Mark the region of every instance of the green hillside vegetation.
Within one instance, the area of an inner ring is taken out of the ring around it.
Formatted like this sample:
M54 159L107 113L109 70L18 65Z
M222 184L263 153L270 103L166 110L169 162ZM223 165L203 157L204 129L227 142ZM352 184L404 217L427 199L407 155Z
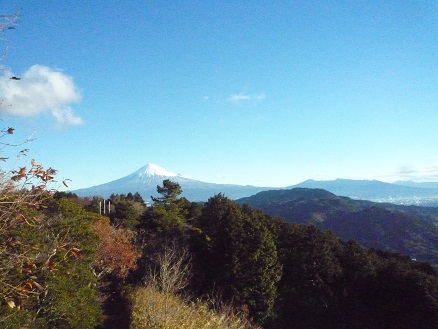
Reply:
M412 258L438 265L438 227L436 219L438 209L428 207L400 206L389 204L383 204L360 200L355 200L345 197L340 197L321 189L296 188L290 190L268 191L259 193L251 197L238 200L241 205L245 203L262 210L273 216L279 216L290 223L314 225L323 230L330 230L337 236L344 240L355 240L365 247L370 248L376 248L408 255Z

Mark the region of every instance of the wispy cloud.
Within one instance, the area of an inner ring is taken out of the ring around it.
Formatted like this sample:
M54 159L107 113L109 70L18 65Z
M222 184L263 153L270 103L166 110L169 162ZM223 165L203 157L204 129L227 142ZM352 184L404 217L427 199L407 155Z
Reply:
M68 107L61 108L63 109L56 108L52 110L52 115L56 118L58 125L62 126L81 125L83 122L82 118L79 117L74 115L73 111Z
M63 73L41 65L32 65L21 77L10 79L15 75L10 71L6 71L0 79L0 99L2 99L4 107L0 109L0 112L11 115L24 117L37 115L47 112L51 113L56 120L58 125L64 127L64 126L79 125L83 123L82 118L74 114L69 104L80 101L81 96L71 77Z
M243 93L244 92L237 94L232 94L228 99L229 102L236 104L240 104L243 102L255 102L257 103L262 101L266 99L266 97L265 93L255 94L251 94Z
M415 168L407 166L404 166L396 173L396 177L397 176L404 180L425 181L434 181L438 179L438 166L431 166L420 168Z

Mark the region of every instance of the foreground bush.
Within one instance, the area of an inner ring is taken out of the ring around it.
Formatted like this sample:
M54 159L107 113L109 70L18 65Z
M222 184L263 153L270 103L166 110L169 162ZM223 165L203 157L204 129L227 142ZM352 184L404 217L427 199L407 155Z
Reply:
M15 251L15 255L23 255L24 259L17 268L11 268L2 278L3 282L10 282L13 288L5 300L9 303L0 303L0 328L56 329L93 329L102 321L102 313L98 291L98 278L93 274L92 267L96 260L98 238L91 230L92 223L96 221L99 215L89 213L79 206L66 199L56 200L47 200L47 205L44 211L37 212L33 223L29 224L23 219L22 225L9 229L9 250ZM10 251L8 257L2 258L0 263L4 263L9 259L16 260ZM8 236L2 233L0 240Z
M199 302L192 303L186 302L180 297L174 294L162 292L158 289L150 285L146 285L137 288L133 291L130 297L132 305L131 314L131 329L151 329L158 328L162 329L187 328L224 329L228 328L233 329L237 329L256 328L245 319L244 314L235 314L231 311L214 312L208 307L207 303Z

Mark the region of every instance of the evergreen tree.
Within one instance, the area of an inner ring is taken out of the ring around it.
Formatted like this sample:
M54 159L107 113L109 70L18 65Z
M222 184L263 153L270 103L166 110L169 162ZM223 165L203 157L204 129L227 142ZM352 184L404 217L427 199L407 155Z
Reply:
M111 195L110 198L111 206L109 216L113 225L117 227L122 226L129 229L133 228L139 224L141 216L145 208L144 203L134 201L134 197L131 192L126 195L122 194L118 195Z
M321 328L322 323L327 329L334 320L333 314L337 306L334 285L341 272L341 268L336 255L338 239L329 233L325 233L313 226L295 225L281 223L276 239L278 244L280 262L283 266L283 275L279 285L279 295L276 303L277 321L270 327L275 328Z
M263 323L271 314L274 301L277 293L276 285L281 275L281 267L278 262L276 248L271 231L269 229L264 217L260 213L247 209L243 210L238 204L219 194L209 199L205 206L197 224L202 232L204 246L196 251L197 268L203 271L202 279L205 291L212 289L218 289L225 300L239 307L248 307L251 316L258 322Z
M156 197L151 197L154 202L156 205L161 204L168 204L177 203L179 196L182 192L182 190L179 184L170 180L167 179L163 181L163 185L161 186L157 185L157 192L162 195L160 196L162 197L154 198Z
M165 179L162 186L157 186L157 192L162 195L156 198L152 196L153 205L146 209L141 219L141 223L137 226L140 228L147 229L160 233L164 233L170 235L181 231L186 221L186 216L188 213L187 204L187 200L183 198L179 198L179 195L183 192L179 184Z

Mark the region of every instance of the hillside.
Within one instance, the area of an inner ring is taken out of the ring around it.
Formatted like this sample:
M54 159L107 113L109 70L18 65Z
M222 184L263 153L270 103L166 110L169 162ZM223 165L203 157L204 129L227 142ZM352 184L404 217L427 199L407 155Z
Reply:
M288 190L261 192L253 196L236 200L241 204L247 204L264 211L273 216L280 216L288 222L314 225L324 230L330 230L343 240L355 240L367 248L376 248L408 255L414 259L425 261L438 265L438 228L437 224L438 208L432 208L376 203L360 200L356 200L346 197L341 197L321 189L296 188Z

